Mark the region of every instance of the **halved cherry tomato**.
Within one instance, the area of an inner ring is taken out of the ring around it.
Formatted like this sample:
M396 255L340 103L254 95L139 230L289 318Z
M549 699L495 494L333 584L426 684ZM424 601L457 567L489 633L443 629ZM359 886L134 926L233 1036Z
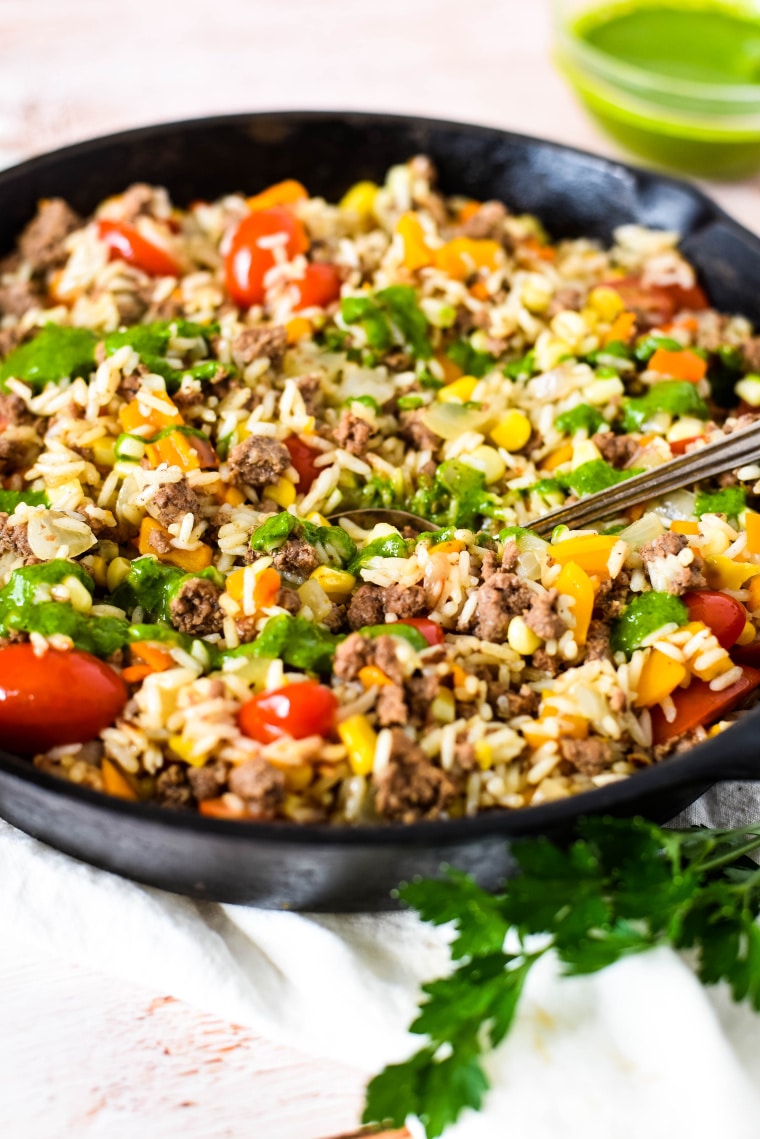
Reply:
M313 306L325 307L340 297L341 278L337 267L329 263L315 262L307 265L303 279L291 282L299 294L299 301L293 305L294 311Z
M49 650L40 658L31 644L16 644L0 649L0 744L9 751L27 754L42 752L59 745L87 742L112 723L121 712L128 699L127 689L121 677L102 661L86 652Z
M98 223L98 236L109 248L112 260L119 258L153 276L180 276L180 266L171 255L142 236L135 227L125 223L102 219Z
M429 618L421 618L413 618L401 619L398 623L414 627L418 630L431 646L443 643L445 638L444 632L440 625Z
M255 696L240 708L238 720L241 731L247 736L265 744L286 736L298 739L313 735L327 736L334 730L337 699L330 689L314 681L304 681Z
M283 442L290 453L292 465L299 474L298 491L308 492L321 470L315 466L315 460L323 453L307 444L297 436L291 436Z
M672 320L675 313L684 309L699 310L708 307L708 301L702 289L697 285L687 289L678 285L660 286L656 285L644 286L640 274L608 281L604 284L618 292L627 310L633 310L651 327L662 325Z
M738 601L722 592L711 590L699 590L684 594L681 599L687 607L691 621L700 621L709 627L715 635L720 645L725 649L730 649L735 643L745 626L747 618L745 609Z
M732 710L760 684L760 669L744 667L742 678L724 690L716 692L711 690L707 682L693 679L687 688L676 690L672 695L676 710L675 720L667 722L659 706L652 710L652 722L653 740L655 744L662 743L702 725L713 723Z
M225 278L228 291L235 303L245 309L264 300L264 276L276 264L273 250L259 244L260 240L281 233L286 235L285 247L289 260L308 249L308 239L303 225L287 207L277 206L249 214L240 223L233 236L229 250L225 258Z

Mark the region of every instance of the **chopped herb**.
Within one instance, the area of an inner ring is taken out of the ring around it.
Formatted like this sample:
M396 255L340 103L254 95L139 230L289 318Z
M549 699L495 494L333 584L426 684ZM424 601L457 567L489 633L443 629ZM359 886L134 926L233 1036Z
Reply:
M251 548L259 553L268 554L278 550L290 536L299 537L314 547L328 564L339 566L349 563L356 555L356 547L352 540L341 527L319 526L283 511L273 516L253 532L250 541Z
M254 642L222 654L223 659L249 655L257 658L280 659L289 666L322 675L330 672L335 650L344 638L329 632L324 628L303 618L282 614L268 619L261 632Z
M709 409L706 403L698 393L695 385L687 381L665 381L652 385L644 396L624 399L622 409L621 429L625 433L639 431L653 415L663 412L676 416L688 416L705 420L709 418Z
M432 347L427 332L428 325L424 314L417 301L416 291L410 286L394 285L371 295L344 297L341 302L341 316L346 324L362 324L370 347L382 354L391 349L394 344L406 347L415 359L429 359L432 355Z
M628 345L621 341L612 341L607 344L587 354L585 358L590 364L595 365L602 361L605 366L615 370L615 374L623 367L631 363L633 356L632 352Z
M421 388L424 390L438 391L445 386L444 381L437 378L430 371L426 370L418 374L417 378Z
M391 533L375 539L356 554L346 568L348 572L355 576L359 575L362 569L372 557L388 558L392 557L399 558L408 558L410 543L399 534Z
M89 329L65 327L50 323L46 325L33 339L13 350L6 358L0 369L0 389L7 390L6 381L11 378L22 380L35 390L39 390L49 383L57 383L67 378L83 377L87 379L95 368L95 348L98 339Z
M490 353L475 349L468 339L460 339L454 343L447 349L446 354L449 359L462 369L464 374L480 378L486 375L496 365L496 358Z
M528 528L515 525L506 527L499 531L498 538L500 542L505 542L511 539L517 541L532 533Z
M575 407L559 415L555 421L555 427L561 432L572 435L581 430L586 430L589 436L597 432L599 428L606 425L606 421L597 409L587 404L580 404Z
M612 626L610 637L610 644L613 652L623 652L629 657L649 635L665 625L673 623L680 626L688 622L688 611L685 605L676 597L665 592L651 591L636 596Z
M588 461L580 465L573 470L558 474L556 481L562 486L573 490L576 494L585 496L614 486L642 472L638 469L619 471L602 459Z
M411 512L419 514L438 525L475 530L481 517L493 517L500 503L497 496L486 490L485 477L483 473L458 460L449 460L438 468L433 479L421 480L419 488L406 506Z
M47 494L43 491L22 491L0 490L0 510L9 515L13 514L17 506L22 503L32 506L49 506L49 500Z
M374 411L375 413L379 413L380 407L377 401L372 396L366 395L348 397L345 401L346 406L356 403Z
M138 605L155 620L168 622L171 618L170 605L185 581L197 578L207 579L222 587L224 580L219 571L211 567L197 574L189 574L179 568L160 562L151 554L133 560L129 573L116 589L111 598L113 604L129 612Z
M733 486L714 493L698 492L696 498L695 513L698 518L707 513L724 514L728 518L736 518L746 509L746 491L741 486Z
M400 410L411 410L421 407L425 402L421 396L409 394L399 397L397 402Z
M640 362L647 363L657 350L661 349L669 351L683 351L683 345L678 341L672 338L659 335L647 335L637 341L634 351L635 358Z
M429 643L419 630L413 626L402 623L390 623L388 624L361 627L357 631L362 635L372 639L384 635L399 637L405 640L417 651L423 651L429 647Z
M525 356L510 362L503 369L503 374L513 380L520 380L530 378L535 371L535 354L534 350L530 350Z
M553 495L559 494L564 496L564 490L562 484L555 478L546 478L539 480L535 483L523 488L523 493L532 493L537 494L544 498Z
M665 830L643 819L590 818L579 822L577 840L560 848L543 837L519 841L510 847L520 874L494 895L478 887L469 875L451 870L444 879L424 879L400 887L399 896L433 926L454 925L454 935L449 944L454 969L443 978L422 985L424 999L410 1031L425 1039L419 1051L408 1060L389 1066L368 1084L363 1122L401 1128L409 1116L418 1118L428 1139L435 1139L468 1108L479 1110L489 1086L481 1056L505 1040L513 1024L527 977L534 964L549 953L557 957L564 976L592 975L628 956L662 946L693 950L697 975L706 986L726 980L736 1001L745 1001L760 1012L760 871L746 856L760 848L759 825L730 830Z
M186 367L176 368L166 357L172 339L203 339L208 350L209 338L220 330L217 323L199 324L179 319L172 321L161 321L131 326L123 330L107 334L104 339L106 352L109 357L125 345L132 348L150 371L163 377L169 392L174 392L180 387L183 377L188 375L201 381L209 381L217 375L221 366L218 361L189 362Z

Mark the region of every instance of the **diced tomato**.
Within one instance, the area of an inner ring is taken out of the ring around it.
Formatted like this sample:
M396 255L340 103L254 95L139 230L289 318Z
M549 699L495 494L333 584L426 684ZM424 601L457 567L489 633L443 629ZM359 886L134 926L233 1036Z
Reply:
M118 717L128 699L127 689L121 677L104 662L86 652L49 650L41 657L37 655L32 644L10 645L0 650L0 745L10 751L22 754L32 754L65 744L88 742Z
M652 709L652 722L653 740L655 744L662 743L688 732L701 725L706 726L716 721L733 710L755 689L760 685L760 669L744 667L742 678L724 690L716 692L711 690L707 682L693 679L687 688L676 690L672 695L676 710L676 717L671 723L666 720L660 708Z
M323 453L303 442L298 436L291 436L284 441L290 454L292 464L299 475L298 491L308 492L321 470L315 466L315 460Z
M249 214L238 225L225 259L225 278L228 291L235 303L245 309L264 300L264 276L275 265L275 257L271 248L260 244L261 240L280 233L286 235L285 248L288 259L307 251L309 242L304 227L291 210L283 206L276 206Z
M299 739L314 735L327 736L334 730L337 699L330 689L314 681L289 684L279 689L257 695L241 707L238 718L241 731L247 736L265 744L284 737Z
M422 634L430 646L440 644L444 642L445 636L444 632L440 625L429 618L409 618L400 620L398 623L414 627Z
M640 274L608 281L604 284L615 290L620 295L626 309L635 311L652 327L661 326L671 321L675 313L684 309L699 310L708 307L708 301L702 289L697 285L687 289L677 285L662 286L656 285L643 286Z
M315 262L307 265L303 279L291 282L299 295L299 301L293 305L294 310L304 309L313 306L326 307L340 297L341 277L337 267L331 264L320 262Z
M98 237L109 247L111 259L121 259L153 276L179 276L181 271L179 264L168 252L149 241L140 234L136 228L125 223L102 219L98 223Z
M673 455L683 455L691 446L704 438L703 436L696 436L669 442L670 449Z
M738 601L724 593L712 590L699 590L684 594L681 599L687 607L691 621L700 621L711 629L723 649L730 649L735 643L745 626L747 618L745 609Z

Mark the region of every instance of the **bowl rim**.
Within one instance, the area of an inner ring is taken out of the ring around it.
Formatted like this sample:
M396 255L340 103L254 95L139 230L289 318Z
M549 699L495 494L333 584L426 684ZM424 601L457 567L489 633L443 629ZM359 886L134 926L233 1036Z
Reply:
M145 827L220 836L245 845L251 842L326 847L459 845L479 838L518 837L568 826L583 814L619 811L631 803L662 792L692 785L704 787L719 778L760 778L760 758L756 772L729 754L725 758L725 771L716 771L726 737L737 741L740 734L754 737L760 724L760 705L744 713L730 729L687 751L610 784L559 800L514 810L501 808L464 818L421 820L408 824L394 822L343 824L209 819L195 811L174 811L154 804L128 801L73 783L33 767L30 761L0 749L0 776L46 795L48 791L98 815L115 815ZM692 233L721 221L754 247L760 260L760 238L732 217L698 187L683 179L551 140L466 121L370 111L308 109L304 111L289 109L234 113L160 122L89 138L31 157L0 172L0 192L20 176L41 171L63 160L96 153L105 146L153 141L172 132L272 121L297 124L329 121L367 125L415 125L451 133L464 130L473 135L494 135L532 148L571 154L607 170L622 171L633 176L639 186L662 185L686 195L702 207L701 220Z

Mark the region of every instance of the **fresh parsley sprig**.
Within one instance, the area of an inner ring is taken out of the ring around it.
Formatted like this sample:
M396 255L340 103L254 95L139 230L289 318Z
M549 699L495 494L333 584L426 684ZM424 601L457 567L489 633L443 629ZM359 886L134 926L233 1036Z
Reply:
M409 1115L418 1117L429 1139L435 1139L468 1107L479 1110L489 1086L481 1061L483 1054L503 1041L511 1028L529 970L544 954L555 953L567 976L595 973L629 955L662 945L695 950L697 974L704 985L726 980L736 1001L747 1000L760 1012L760 929L755 920L760 912L760 870L747 857L760 849L760 824L732 830L666 830L642 819L591 818L580 821L577 840L563 849L542 838L521 841L512 848L520 873L496 895L479 888L469 876L452 870L443 879L417 881L403 886L398 895L434 926L452 923L456 933L449 947L455 968L447 977L422 985L425 998L410 1030L428 1040L407 1062L389 1066L369 1083L363 1122L402 1126Z

